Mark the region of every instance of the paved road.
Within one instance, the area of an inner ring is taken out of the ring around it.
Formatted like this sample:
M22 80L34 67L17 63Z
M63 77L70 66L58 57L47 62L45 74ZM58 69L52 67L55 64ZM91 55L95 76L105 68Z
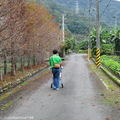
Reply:
M11 120L59 120L120 120L120 114L115 112L118 112L116 108L104 103L106 102L104 98L102 95L105 88L98 78L97 77L89 68L89 63L86 58L86 55L72 54L67 61L62 73L62 80L64 84L64 88L62 88L58 91L57 91L50 89L51 80L50 82L50 80L45 83L41 86L32 91L33 94L23 95L21 99L17 100L13 106L7 111L3 114L1 118L3 118L8 115L9 119L7 120L9 120L11 116L13 118Z

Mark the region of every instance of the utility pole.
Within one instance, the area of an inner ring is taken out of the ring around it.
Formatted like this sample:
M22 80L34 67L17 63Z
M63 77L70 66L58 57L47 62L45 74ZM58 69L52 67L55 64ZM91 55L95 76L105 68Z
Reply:
M62 18L62 39L63 45L65 40L64 30L65 24L64 23L65 19L65 15L63 13ZM65 55L65 47L63 47L63 58Z
M96 63L97 67L100 67L100 37L99 24L100 24L99 21L99 0L96 0L96 41L97 39L96 44L96 48L97 46L96 53Z
M90 32L90 23L91 25L90 18L90 14L91 8L90 3L91 5L91 0L89 0L89 11L88 9L89 13L89 31L88 44L88 60L92 59L91 58L91 45Z
M63 13L62 20L62 38L64 44L64 15Z
M117 27L118 19L116 17L115 23L115 27Z

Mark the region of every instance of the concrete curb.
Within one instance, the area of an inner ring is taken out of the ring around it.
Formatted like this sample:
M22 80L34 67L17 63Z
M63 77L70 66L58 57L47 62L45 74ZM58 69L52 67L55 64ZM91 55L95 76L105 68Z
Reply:
M116 84L120 86L120 79L115 76L105 68L102 66L100 68L113 80Z
M2 87L0 87L0 94L6 91L15 87L24 82L29 78L33 76L39 72L43 70L49 66L47 65L37 70L32 73L30 73L24 77L22 78L17 79L16 81L7 83Z
M119 86L120 86L120 80L118 75L118 77L114 75L109 71L105 65L103 66L102 64L100 67L103 72L110 78ZM95 64L95 61L92 57L92 60ZM104 68L104 66L105 66L105 67Z

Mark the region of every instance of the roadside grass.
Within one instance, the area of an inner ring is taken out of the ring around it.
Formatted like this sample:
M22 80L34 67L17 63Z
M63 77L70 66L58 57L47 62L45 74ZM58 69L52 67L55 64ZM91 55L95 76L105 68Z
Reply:
M11 101L1 107L0 110L4 110L10 107L13 103L13 101Z
M120 106L120 87L115 84L101 69L97 68L95 64L92 62L90 65L90 69L95 73L96 73L99 78L107 85L108 89L105 89L104 92L104 98L108 101L103 101L103 103L112 105L116 106Z
M18 91L20 88L15 88L15 89L11 91L0 96L0 101L1 101L7 98L8 97L10 97L8 96Z

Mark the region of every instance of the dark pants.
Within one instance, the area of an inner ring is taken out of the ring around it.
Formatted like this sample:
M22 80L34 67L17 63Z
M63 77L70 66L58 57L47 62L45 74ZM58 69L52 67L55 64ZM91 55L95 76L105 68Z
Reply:
M59 84L60 74L60 68L52 68L53 78L54 88L59 88Z

